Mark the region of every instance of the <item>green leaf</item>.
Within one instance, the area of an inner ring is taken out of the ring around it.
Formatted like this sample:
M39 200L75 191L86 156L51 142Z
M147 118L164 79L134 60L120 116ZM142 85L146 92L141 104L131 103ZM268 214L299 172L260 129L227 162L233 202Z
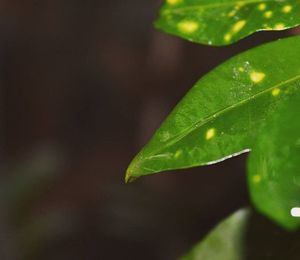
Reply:
M244 252L245 244L244 242L246 230L250 215L250 210L246 209L241 209L227 218L215 228L211 232L206 238L197 245L185 256L180 259L185 260L202 260L206 259L213 260L240 260L244 259Z
M212 45L226 45L237 41L257 31L266 30L281 30L294 27L300 24L300 0L166 0L166 2L162 7L160 13L160 18L155 22L156 27L166 32L194 42Z
M274 111L282 98L288 94L292 94L299 89L300 75L300 52L295 50L300 49L300 37L291 37L286 39L267 44L248 51L233 58L221 65L205 76L194 86L172 112L155 134L151 140L135 158L127 169L126 182L140 176L167 170L192 167L214 163L251 149L261 125L265 118Z
M286 100L274 114L267 121L261 133L258 137L258 143L254 148L249 160L249 183L251 196L254 203L260 211L288 229L294 229L300 226L300 218L296 218L291 215L291 210L300 206L300 166L299 162L300 158L300 123L299 119L300 107L300 91L295 96Z

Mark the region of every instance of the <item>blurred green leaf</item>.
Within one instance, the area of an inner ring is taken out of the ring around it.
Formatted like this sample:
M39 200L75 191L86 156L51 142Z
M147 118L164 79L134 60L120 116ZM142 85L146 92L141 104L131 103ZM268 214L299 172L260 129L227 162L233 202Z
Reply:
M266 30L281 30L294 27L300 24L300 0L231 0L166 0L166 2L162 7L160 13L160 17L155 24L157 28L161 29L166 32L194 42L212 45L226 45L239 40L257 31Z
M282 103L278 111L272 115L266 123L258 139L258 143L254 148L249 160L249 183L252 200L259 210L280 224L289 229L294 229L300 226L300 218L292 217L291 210L300 206L300 166L299 162L300 158L300 122L298 116L300 112L300 93Z
M245 249L244 240L245 234L250 215L250 209L241 209L226 219L222 222L208 234L206 238L197 245L185 256L180 259L185 260L240 260L244 259L244 247Z
M237 56L224 63L202 78L188 93L172 112L155 134L151 140L135 158L127 169L126 180L130 181L137 177L167 170L192 167L214 163L241 153L250 149L256 141L258 131L267 116L272 114L282 99L294 93L299 90L300 74L300 52L296 51L300 46L300 37L293 37L270 43L248 51Z
M32 151L29 155L14 163L5 169L3 167L2 171L6 174L3 174L0 184L0 201L5 207L9 213L10 220L16 223L26 222L30 210L35 201L39 200L41 195L49 189L54 181L59 178L63 163L63 156L58 150L50 146L44 146Z

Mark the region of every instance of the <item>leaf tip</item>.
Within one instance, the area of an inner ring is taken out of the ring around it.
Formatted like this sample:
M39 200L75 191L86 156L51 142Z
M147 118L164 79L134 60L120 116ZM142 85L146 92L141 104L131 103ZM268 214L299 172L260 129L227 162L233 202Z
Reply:
M129 168L126 172L125 177L125 184L128 184L132 182L134 178L131 176L131 171L130 173Z
M128 184L134 182L137 178L138 180L138 177L132 176L132 174L128 171L127 170L125 177L125 184Z
M137 166L136 159L134 159L130 164L127 169L126 171L125 178L125 183L128 184L134 181L139 177L135 176L134 175L135 171L136 173Z

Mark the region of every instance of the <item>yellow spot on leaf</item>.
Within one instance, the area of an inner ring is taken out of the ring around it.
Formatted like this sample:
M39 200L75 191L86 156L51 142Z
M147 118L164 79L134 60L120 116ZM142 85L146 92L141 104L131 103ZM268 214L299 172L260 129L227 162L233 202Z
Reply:
M183 0L167 0L167 3L170 5L175 5L181 2Z
M246 22L245 20L241 20L239 21L235 24L234 25L232 28L232 31L235 33L239 32L244 26L245 26Z
M286 5L282 8L282 12L287 13L292 12L290 11L294 8L290 5Z
M174 158L178 159L182 154L183 153L182 150L177 150L175 154L174 153Z
M246 71L245 70L243 67L239 67L239 71L242 72Z
M184 20L186 21L181 21L178 25L178 29L182 32L188 34L194 33L199 28L199 24L197 22L188 20Z
M216 132L216 129L212 128L210 128L206 133L206 137L205 135L206 140L210 140L211 139L215 136Z
M254 183L258 183L261 182L262 178L261 175L258 174L253 176L253 181Z
M264 29L271 30L272 30L272 27L267 24L263 24Z
M273 12L271 11L267 11L264 13L264 17L267 18L271 18L273 16Z
M274 29L277 30L281 30L285 29L285 25L282 23L277 23L276 25L275 23Z
M233 17L236 13L236 10L231 10L233 11L229 12L227 16L229 17Z
M236 4L234 8L237 10L240 10L241 8L242 7L246 4L244 3L240 2Z
M232 35L228 33L224 35L224 39L227 43L228 42L231 40L232 36Z
M276 88L272 90L272 96L276 97L277 96L280 94L281 90L278 88Z
M265 10L266 8L266 4L264 3L262 3L258 5L258 9L261 11Z
M251 71L250 78L254 83L258 83L262 81L265 77L266 75L264 73L260 72L253 71L252 73Z

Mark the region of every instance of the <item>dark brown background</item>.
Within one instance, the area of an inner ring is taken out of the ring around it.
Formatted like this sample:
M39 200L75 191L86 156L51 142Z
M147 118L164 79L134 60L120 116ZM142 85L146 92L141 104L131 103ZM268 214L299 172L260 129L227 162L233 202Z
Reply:
M232 159L218 165L150 176L126 186L123 181L126 167L134 155L148 139L164 118L195 81L227 58L248 48L287 34L283 33L259 33L229 47L217 48L196 45L153 30L152 23L157 14L160 1L116 0L0 0L0 53L1 117L0 252L0 259L41 259L45 260L110 259L176 259L207 233L216 223L236 209L250 204L245 179L245 156ZM249 248L248 259L280 259L280 253L295 255L299 235L290 236L264 219L259 218L263 223L263 229L257 228L259 235L254 239L256 251ZM286 247L276 251L276 245L286 242Z

